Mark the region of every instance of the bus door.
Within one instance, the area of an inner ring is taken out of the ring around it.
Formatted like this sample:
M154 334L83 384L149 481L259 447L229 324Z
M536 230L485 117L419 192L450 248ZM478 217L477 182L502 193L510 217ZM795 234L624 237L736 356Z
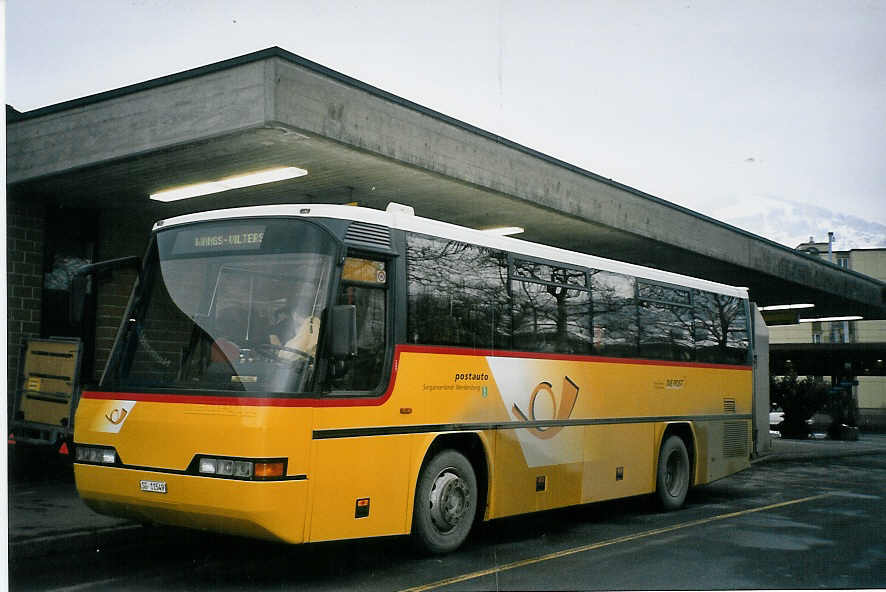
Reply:
M357 355L349 360L329 362L325 379L324 400L316 410L315 421L313 502L310 541L404 533L409 529L406 523L412 435L392 433L392 425L413 423L413 415L400 412L412 404L398 400L398 393L387 393L392 361L393 325L391 268L394 262L382 258L355 254L345 259L336 303L356 306L357 334Z

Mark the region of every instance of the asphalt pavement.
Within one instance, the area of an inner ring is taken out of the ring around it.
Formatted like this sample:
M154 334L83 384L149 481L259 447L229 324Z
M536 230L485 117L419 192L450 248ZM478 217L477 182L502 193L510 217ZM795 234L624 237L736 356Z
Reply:
M10 450L10 457L13 461L9 477L8 535L10 560L64 552L68 549L84 548L93 542L107 544L117 538L124 539L133 536L140 525L130 521L103 516L90 510L77 495L69 459L40 458ZM794 440L772 439L772 449L756 458L753 463L787 462L860 455L886 455L886 434L862 434L858 441L848 442L822 439ZM23 471L21 465L24 461L35 464Z

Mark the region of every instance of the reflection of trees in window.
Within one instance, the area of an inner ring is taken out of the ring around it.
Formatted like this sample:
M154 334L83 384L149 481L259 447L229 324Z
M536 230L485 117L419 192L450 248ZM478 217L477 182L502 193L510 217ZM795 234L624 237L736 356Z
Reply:
M634 281L632 277L605 271L591 270L591 275L593 352L599 355L614 356L636 356L638 331Z
M586 289L575 289L571 286L585 286L586 276L584 271L562 268L526 261L516 261L514 268L515 279L512 283L513 309L513 329L514 347L519 350L581 354L589 352L590 341L589 316L589 295Z
M639 354L643 357L658 359L687 361L693 359L693 320L692 309L689 305L690 299L688 290L683 290L661 285L638 281L638 295L640 303L638 314L640 331L639 336Z
M575 269L514 258L508 291L508 257L506 253L460 242L412 234L408 235L408 340L413 343L565 353L687 361L695 360L718 363L747 363L748 337L746 302L737 298L671 286L608 271Z
M669 303L686 306L690 305L690 295L688 290L684 289L679 289L659 284L650 283L645 281L638 281L637 286L637 291L639 300L644 301L654 301L662 303Z
M514 275L520 278L542 283L582 288L586 288L586 272L582 270L551 266L547 264L523 260L516 260L514 263Z
M414 343L461 346L480 348L506 348L510 346L508 326L507 255L493 249L410 233L407 246L408 268L408 310L407 329L409 341Z
M698 361L721 363L746 363L749 349L746 304L744 300L734 297L702 291L696 291L694 299L696 348Z

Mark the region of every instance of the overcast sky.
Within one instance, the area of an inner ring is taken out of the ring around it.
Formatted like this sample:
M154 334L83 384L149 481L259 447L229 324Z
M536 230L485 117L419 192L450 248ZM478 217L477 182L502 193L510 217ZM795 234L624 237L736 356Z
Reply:
M7 0L6 102L24 111L188 69L275 45L388 91L573 164L794 247L811 235L822 241L830 229L837 232L837 248L886 247L886 0L669 2L591 1L364 1L269 2L170 0Z

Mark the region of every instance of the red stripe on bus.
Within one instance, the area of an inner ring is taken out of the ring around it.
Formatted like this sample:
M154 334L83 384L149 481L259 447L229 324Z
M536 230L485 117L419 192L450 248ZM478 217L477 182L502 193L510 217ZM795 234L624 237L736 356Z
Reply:
M81 397L85 399L110 400L128 400L142 402L177 403L228 406L311 407L330 407L380 405L389 397L389 393L379 397L351 397L319 398L315 396L307 397L265 397L259 396L253 397L231 396L194 395L154 393L109 392L85 391Z
M377 397L350 397L346 396L324 397L311 396L307 397L254 397L207 395L89 391L84 391L81 398L101 400L128 400L146 402L197 404L210 405L290 407L337 407L378 406L384 404L392 395L396 381L396 376L402 353L420 353L477 357L500 357L605 363L689 367L748 371L753 370L751 366L654 360L559 354L488 350L439 346L407 345L398 345L395 349L395 359L388 387L384 393Z

